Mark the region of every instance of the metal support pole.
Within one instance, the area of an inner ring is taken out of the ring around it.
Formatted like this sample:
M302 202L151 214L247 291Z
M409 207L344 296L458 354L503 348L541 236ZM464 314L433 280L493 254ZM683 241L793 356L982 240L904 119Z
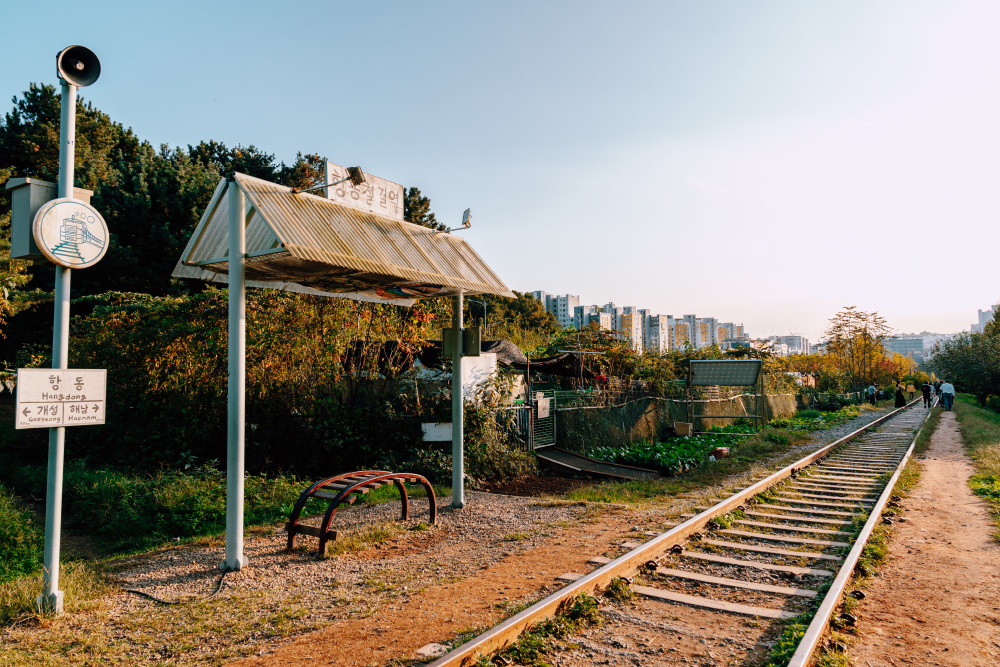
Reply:
M452 444L453 464L452 487L452 508L461 509L465 506L464 489L464 417L462 363L463 292L461 289L452 301L452 333L454 337L452 349L453 353L452 392Z
M238 570L248 563L243 551L244 507L245 426L245 333L246 327L245 294L245 197L235 179L228 183L229 226L228 320L228 376L227 476L226 527L226 554L221 569Z
M36 606L40 612L62 613L63 607L63 592L59 590L61 510L65 441L65 427L49 428L49 443L45 516L45 536L43 556L43 593L36 598ZM60 165L58 181L58 198L73 198L74 170L75 164L76 86L64 82L61 87L60 152ZM55 266L55 282L52 357L52 369L68 369L68 349L71 270L60 266Z

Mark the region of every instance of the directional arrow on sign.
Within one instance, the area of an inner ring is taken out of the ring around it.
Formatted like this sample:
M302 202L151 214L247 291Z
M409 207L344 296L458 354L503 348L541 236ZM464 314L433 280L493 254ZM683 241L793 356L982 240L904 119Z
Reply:
M95 412L98 411L98 406L96 403L93 407L93 408Z
M22 413L26 418L30 414L28 408L25 408Z

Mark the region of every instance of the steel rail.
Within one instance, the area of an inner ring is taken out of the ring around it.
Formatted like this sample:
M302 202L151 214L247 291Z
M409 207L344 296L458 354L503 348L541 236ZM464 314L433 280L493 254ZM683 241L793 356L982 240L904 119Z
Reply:
M729 513L744 504L746 500L770 488L805 467L825 457L840 447L920 402L920 398L888 413L838 440L823 447L709 508L564 587L430 663L426 667L466 667L474 662L479 655L488 654L506 647L531 626L559 613L566 602L582 593L592 594L608 585L618 577L631 577L649 562L665 555L669 550L703 528L716 517Z
M835 578L800 642L787 667L804 667L810 663L813 655L828 628L828 623L843 592L853 575L853 571L876 525L881 518L882 512L892 495L896 484L903 470L909 461L919 437L934 407L938 403L936 398L925 418L875 505L871 509L868 519L857 537L851 550L844 560Z

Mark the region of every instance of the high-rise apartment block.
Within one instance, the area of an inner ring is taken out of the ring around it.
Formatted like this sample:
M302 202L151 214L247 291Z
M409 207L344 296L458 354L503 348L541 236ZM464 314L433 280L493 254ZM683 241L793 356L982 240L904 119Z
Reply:
M633 306L618 307L612 301L601 306L580 306L578 295L552 295L540 290L530 293L544 304L545 309L554 315L564 328L573 327L579 330L593 323L603 329L615 332L624 340L628 340L636 351L664 352L689 346L695 349L715 345L724 349L748 341L743 325L730 322L720 323L713 317L698 318L694 313L677 318L671 315L654 315L647 309L639 309Z
M563 328L568 328L574 325L574 318L575 308L579 306L579 296L566 294L564 295L553 295L543 291L530 292L535 298L541 301L546 311L552 314Z
M996 312L996 308L995 306L985 310L978 310L978 322L970 326L970 333L983 333L985 325L992 321Z

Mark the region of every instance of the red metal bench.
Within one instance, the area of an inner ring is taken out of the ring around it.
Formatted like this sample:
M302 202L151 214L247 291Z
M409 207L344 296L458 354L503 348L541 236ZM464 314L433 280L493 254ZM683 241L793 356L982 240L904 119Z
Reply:
M296 535L301 534L319 538L318 556L324 557L328 540L337 540L337 530L328 530L334 514L341 503L353 504L358 497L384 485L393 484L399 489L402 508L401 519L409 519L409 498L404 484L422 484L429 498L430 524L436 523L436 498L432 484L423 476L411 473L396 473L385 471L368 470L349 473L326 479L315 483L304 490L293 509L285 529L288 533L287 550L292 550L295 545ZM328 499L330 503L319 528L298 523L302 511L310 498Z

